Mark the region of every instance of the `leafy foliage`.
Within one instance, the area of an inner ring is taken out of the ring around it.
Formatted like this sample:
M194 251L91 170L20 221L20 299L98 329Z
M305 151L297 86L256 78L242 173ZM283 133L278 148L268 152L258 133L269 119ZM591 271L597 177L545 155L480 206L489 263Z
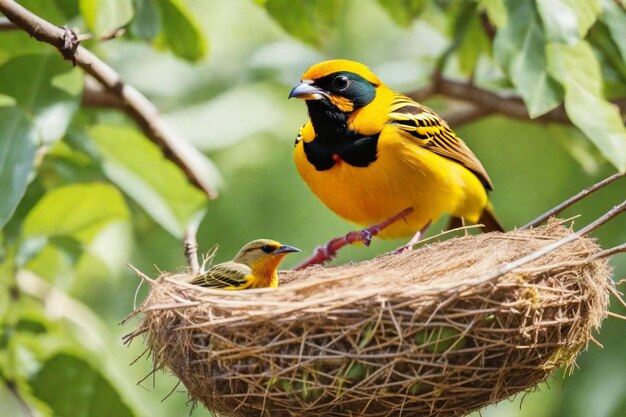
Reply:
M0 107L0 123L3 127L0 131L0 187L3 197L0 201L0 225L4 225L11 217L25 192L29 176L33 166L38 144L34 126L18 108L11 106L9 107Z
M95 108L89 100L94 93L82 70L73 67L52 48L17 30L0 32L0 328L0 415L85 416L179 415L185 400L181 395L161 406L154 392L126 388L150 371L149 366L128 369L127 363L141 350L120 348L118 322L131 308L137 283L124 268L128 261L146 270L178 268L184 262L179 244L184 228L206 214L198 236L203 250L219 242L218 260L226 260L244 241L269 236L307 249L352 227L323 209L294 173L290 145L305 116L302 104L285 101L286 93L307 66L328 56L363 60L394 88L410 90L437 70L445 77L466 80L499 94L520 96L533 119L562 105L573 125L549 125L491 117L457 129L485 163L496 185L492 201L507 225L520 224L603 175L626 168L626 132L623 115L611 101L626 98L626 9L616 0L241 0L227 2L186 0L20 0L20 4L58 26L68 25L95 37L83 43L147 95L194 146L208 152L227 181L220 199L211 203L120 108ZM591 350L566 391L528 397L522 416L614 417L624 415L626 392L623 331L609 324L603 355ZM372 248L351 248L338 261L364 258L398 245L376 241ZM624 220L598 236L605 247L623 242ZM605 410L584 408L598 391L616 393L604 398ZM602 204L583 202L579 211L588 219L600 213ZM456 107L444 99L427 103L443 113ZM212 177L212 163L196 149L191 149ZM105 43L102 39L122 27L128 30L124 36ZM624 188L598 198L604 205L612 204L614 194L624 195ZM617 275L626 273L626 262L615 260Z
M329 42L335 27L337 26L342 7L345 2L344 0L319 0L314 2L283 0L264 0L262 2L268 13L288 32L292 35L308 43L315 45L320 46Z
M56 416L63 417L104 417L113 415L119 417L131 417L135 415L133 411L124 401L111 383L107 380L85 360L74 355L59 353L46 361L38 372L32 376L29 382L32 386L33 394L47 404ZM73 398L70 403L67 398Z
M65 133L79 105L83 86L83 75L79 69L69 67L57 54L49 53L19 56L12 59L0 66L0 93L5 94L12 97L25 114L31 118L37 128L40 140L47 145L61 138ZM33 81L29 83L16 83L15 80L22 77Z
M101 36L111 32L127 24L133 18L133 5L131 0L79 0L80 11L82 16L88 29L97 36Z

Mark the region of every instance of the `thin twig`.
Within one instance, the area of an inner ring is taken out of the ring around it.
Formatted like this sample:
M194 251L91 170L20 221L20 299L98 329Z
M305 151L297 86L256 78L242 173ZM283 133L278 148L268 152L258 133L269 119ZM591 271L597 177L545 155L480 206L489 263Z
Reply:
M192 225L188 225L185 229L184 238L184 254L187 260L188 265L191 269L191 273L194 275L199 272L199 266L197 254L198 246L196 236L197 232L197 228Z
M550 253L559 248L570 243L578 238L591 232L626 210L626 200L620 204L614 207L598 219L576 232L569 234L562 238L512 262L510 262L490 273L480 276L477 281L489 281L500 277L524 265Z
M215 198L217 194L207 180L207 176L198 158L198 154L193 147L181 138L164 122L155 106L143 95L137 90L124 82L116 71L88 50L79 45L78 36L68 28L60 28L34 14L12 0L0 0L0 11L12 22L38 40L55 46L65 58L70 60L99 81L106 91L117 96L124 104L125 111L136 121L149 139L160 146L165 156L178 165L192 183L211 198Z
M86 33L78 35L78 39L81 43L86 40L95 39L102 42L107 41L121 37L126 33L126 29L124 27L120 27L113 30L98 37L96 37L91 33Z
M583 190L577 194L543 214L521 227L522 230L537 226L549 218L561 212L587 196L604 187L624 176L626 172L622 172L613 175Z
M618 314L613 312L609 311L607 313L609 317L618 318L618 319L626 321L626 316Z
M471 225L467 225L454 228L441 231L437 234L421 240L416 244L423 245L427 242L431 241L443 236L453 233L457 231L465 231L466 235L468 230L475 229L480 229L485 226L481 224L475 224Z
M599 259L609 257L619 253L626 253L626 243L624 243L609 249L607 249L597 253L590 257L590 259Z

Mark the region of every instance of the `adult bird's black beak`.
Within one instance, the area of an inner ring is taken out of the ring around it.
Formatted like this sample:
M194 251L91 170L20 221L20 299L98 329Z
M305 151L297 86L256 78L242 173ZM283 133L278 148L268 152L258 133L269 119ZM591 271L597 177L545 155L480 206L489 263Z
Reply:
M276 254L288 253L293 252L301 252L300 249L296 248L292 246L287 245L283 245L271 253Z
M307 100L317 100L323 97L323 90L313 85L312 86L312 81L305 80L300 83L293 88L289 94L289 98L293 97L302 99Z

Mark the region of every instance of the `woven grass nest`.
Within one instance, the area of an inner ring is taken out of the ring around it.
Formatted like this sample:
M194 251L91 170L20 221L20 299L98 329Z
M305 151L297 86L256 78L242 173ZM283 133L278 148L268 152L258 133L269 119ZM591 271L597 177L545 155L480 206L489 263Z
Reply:
M580 238L506 275L487 279L484 274L567 235L570 231L555 220L546 226L530 230L459 237L398 255L387 255L365 262L328 268L312 267L300 272L282 272L279 289L230 292L203 289L186 284L186 274L163 274L151 282L150 294L137 311L142 317L139 328L128 336L130 340L143 333L157 369L164 368L174 373L185 385L192 400L200 402L219 416L327 416L460 416L535 386L557 368L571 366L581 348L585 347L607 313L611 271L606 260L592 258L600 249L591 238Z

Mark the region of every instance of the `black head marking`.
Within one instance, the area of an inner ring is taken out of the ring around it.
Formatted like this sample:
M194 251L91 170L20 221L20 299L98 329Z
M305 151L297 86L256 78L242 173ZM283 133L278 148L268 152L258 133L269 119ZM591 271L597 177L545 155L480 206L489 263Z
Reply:
M376 86L359 75L351 72L343 71L325 76L314 81L315 85L331 94L346 98L353 103L353 111L368 104L375 98L376 92ZM331 106L330 102L325 102Z

